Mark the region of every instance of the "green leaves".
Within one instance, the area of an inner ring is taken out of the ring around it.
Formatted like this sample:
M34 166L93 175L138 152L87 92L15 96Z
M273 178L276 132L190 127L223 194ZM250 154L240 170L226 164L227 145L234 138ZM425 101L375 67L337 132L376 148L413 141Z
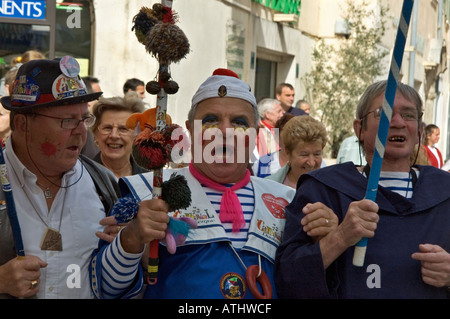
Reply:
M353 123L357 103L360 96L364 91L366 87L375 81L377 77L381 76L386 68L382 60L388 55L389 51L382 47L382 41L386 28L388 8L379 4L375 7L370 5L367 0L362 3L348 0L342 15L348 22L350 37L337 38L333 40L323 39L319 41L312 55L314 66L312 71L306 75L304 81L314 112L327 127L331 152L331 156L335 158L343 139L353 134Z

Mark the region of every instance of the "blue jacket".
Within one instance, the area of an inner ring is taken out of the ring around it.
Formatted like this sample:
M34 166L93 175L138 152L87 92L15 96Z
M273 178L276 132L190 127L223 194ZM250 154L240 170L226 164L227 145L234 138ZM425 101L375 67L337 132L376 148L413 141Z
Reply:
M164 247L160 244L159 255L159 264L158 281L156 285L147 287L144 298L155 299L159 298L170 299L200 299L204 298L213 299L231 298L242 299L254 298L244 281L246 271L226 240L206 244L177 247L177 253L171 256ZM269 278L272 286L273 298L276 298L275 285L273 279L273 264L265 258L261 258L262 266ZM239 254L246 266L258 265L258 258L255 253L241 250ZM235 283L236 290L230 290L228 281L232 280L238 278Z
M301 229L300 220L304 216L301 210L307 203L321 201L335 212L341 223L350 203L364 198L367 184L367 180L355 167L352 163L347 163L330 166L301 176L294 200L286 208L287 217L284 238L277 252L275 268L275 279L279 298L441 298L447 298L446 288L437 288L424 283L421 277L421 262L411 259L411 254L419 250L418 245L426 243L438 245L450 253L450 174L430 166L418 166L420 174L414 189L413 197L409 200L379 185L376 201L379 206L380 219L374 237L369 239L364 266L358 267L352 265L353 248L348 249L324 272L319 244L312 242L310 237ZM379 288L373 285L374 279L380 284Z
M184 298L190 299L209 298L213 299L222 298L255 298L246 283L246 267L259 264L259 259L272 287L272 297L276 299L275 285L273 275L276 249L281 239L285 223L284 207L293 199L295 193L293 189L277 183L251 176L255 199L255 205L245 245L239 252L239 257L234 251L217 214L209 200L200 183L185 169L175 170L187 178L188 184L191 190L192 204L188 208L170 213L175 217L185 216L194 218L198 225L197 229L192 229L189 234L184 245L178 246L175 254L171 255L163 245L159 244L159 260L158 279L156 285L148 285L143 298L179 299ZM138 200L149 199L152 195L153 173L147 173L121 178L121 185L123 194L131 193ZM92 262L93 276L92 285L97 297L101 297L101 292L98 288L102 280L102 258L97 257L102 255L106 246L104 246L95 255ZM136 281L132 283L122 297L127 298L136 294L142 287L142 268L139 268L139 274ZM164 179L168 178L173 170L164 170Z

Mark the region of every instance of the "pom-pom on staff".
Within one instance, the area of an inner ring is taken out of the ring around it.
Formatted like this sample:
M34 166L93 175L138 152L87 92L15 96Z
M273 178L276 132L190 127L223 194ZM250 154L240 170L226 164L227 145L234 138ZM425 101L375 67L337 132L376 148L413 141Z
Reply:
M137 135L135 147L140 148L135 154L133 150L133 155L136 160L138 155L144 155L137 160L138 164L144 162L144 167L153 170L153 197L158 199L162 197L163 174L162 166L167 163L170 152L173 146L163 138L171 135L167 133L178 127L173 125L168 127L166 123L167 113L167 94L175 94L178 90L178 84L172 80L169 71L169 64L178 62L188 54L190 49L189 42L182 30L176 24L178 16L172 9L172 0L162 0L160 4L154 4L152 8L142 7L139 12L133 19L133 29L139 42L145 45L146 51L156 58L159 62L158 79L146 83L146 89L149 94L157 94L156 118L155 127L149 126L146 138ZM147 281L151 286L157 283L159 241L155 240L150 243L148 273ZM158 158L153 155L145 156L146 149L157 150Z
M414 4L414 0L404 0L399 24L394 47L384 100L383 100L381 116L375 143L375 150L369 175L365 198L375 201L378 188L378 184L383 160L386 142L393 111L393 106L397 89L397 84L401 67L405 44L407 37L412 9ZM354 266L363 267L367 245L367 238L362 238L355 246L353 261Z

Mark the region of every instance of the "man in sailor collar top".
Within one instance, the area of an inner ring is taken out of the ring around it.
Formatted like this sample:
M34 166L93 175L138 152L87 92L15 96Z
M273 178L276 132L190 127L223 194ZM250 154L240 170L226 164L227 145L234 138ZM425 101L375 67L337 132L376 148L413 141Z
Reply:
M144 294L144 298L256 298L277 296L273 279L273 266L275 254L283 233L285 221L284 207L292 200L295 191L278 183L251 176L248 169L249 157L255 145L258 121L257 104L248 84L239 79L233 71L218 68L199 88L193 97L186 124L192 139L192 161L188 167L176 171L186 177L192 196L191 207L167 214L167 204L159 199L151 199L153 177L151 173L122 178L121 184L127 186L126 190L141 202L137 217L130 222L109 245L103 246L94 258L93 269L94 289L98 298L132 297L140 293L143 285L140 264L140 260L144 252L144 245L152 240L164 238L170 215L176 217L193 217L199 227L190 231L185 243L177 248L175 254L169 254L164 246L160 245L158 279L156 285L148 285ZM332 220L325 227L325 217L334 215L322 205L313 206L312 219L324 221L316 235L325 235L337 221ZM163 178L167 179L173 171L164 170Z

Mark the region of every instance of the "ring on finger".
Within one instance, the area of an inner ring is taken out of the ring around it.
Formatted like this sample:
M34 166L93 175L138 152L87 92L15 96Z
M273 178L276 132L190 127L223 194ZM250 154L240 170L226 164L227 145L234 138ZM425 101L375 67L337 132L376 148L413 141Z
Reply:
M35 289L37 287L38 283L38 281L36 280L32 280L34 281L31 281L30 289Z
M329 220L325 218L326 224L328 225L329 224Z

